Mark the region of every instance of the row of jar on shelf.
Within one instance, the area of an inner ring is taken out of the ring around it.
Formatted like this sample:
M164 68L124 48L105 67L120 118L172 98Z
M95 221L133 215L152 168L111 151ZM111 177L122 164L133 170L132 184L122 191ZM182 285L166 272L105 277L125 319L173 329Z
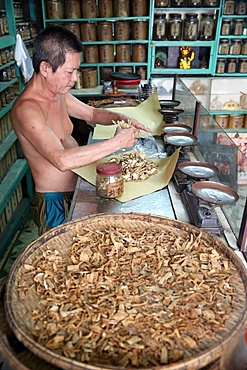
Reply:
M107 67L100 67L99 70L99 81L98 78L98 73L97 68L92 67L88 68L80 68L78 71L78 79L74 87L75 89L90 88L94 88L104 82L111 81L111 75L113 72L113 67L109 66L105 66ZM135 68L135 72L141 76L141 80L146 80L147 76L147 67L145 66L138 66ZM115 68L117 72L130 73L134 71L132 66L119 66Z
M5 10L0 10L0 36L8 35L9 33L8 22L6 12Z
M215 35L215 29L216 21L214 13L202 13L199 20L198 14L194 13L186 13L182 19L182 14L178 13L170 13L167 20L166 13L159 13L154 14L154 18L153 39L156 40L191 40L193 41L198 39L201 40L210 40L214 39Z
M115 17L144 16L148 16L148 4L147 0L97 0L99 1L93 0L88 1L86 0L72 0L74 1L66 0L57 0L55 1L51 0L46 0L46 15L48 19L81 18L104 18Z
M4 65L10 62L15 60L14 53L14 47L7 47L5 48L1 48L0 51L0 66ZM33 47L32 43L28 43L26 46L27 49L29 53L30 57L32 57L33 53Z
M218 54L221 55L229 55L227 54L236 55L247 55L247 39L221 39L219 45Z
M128 63L132 62L137 63L147 63L147 45L142 43L128 44L124 44L119 44L115 45L111 44L89 45L84 45L83 56L83 63L112 63L116 62L123 63Z
M222 114L214 115L215 120L222 128L227 129L227 128L232 129L238 129L247 128L247 114L241 114L235 113L237 114Z
M2 109L14 99L16 94L18 93L18 84L16 83L14 84L0 92L0 110Z
M76 34L78 38L85 42L96 41L129 40L148 40L148 21L136 20L131 21L119 21L113 22L109 21L89 22L75 22L67 23L63 24L63 26Z
M246 74L247 72L247 58L238 58L240 59L234 58L218 58L217 61L216 73L221 74L227 73L229 74L233 74L237 73Z
M155 3L155 7L209 7L218 7L220 4L220 0L156 0ZM224 3L223 14L227 14L231 15L236 14L241 15L245 15L247 7L246 6L246 0L240 0L236 1L232 0L225 0Z

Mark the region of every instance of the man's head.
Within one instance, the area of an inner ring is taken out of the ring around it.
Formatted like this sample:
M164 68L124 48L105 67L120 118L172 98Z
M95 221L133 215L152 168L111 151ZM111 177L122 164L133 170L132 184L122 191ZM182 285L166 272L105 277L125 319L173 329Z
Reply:
M33 66L36 73L39 73L40 69L40 63L43 61L49 63L54 73L57 69L57 68L65 63L67 53L79 53L83 50L82 43L74 33L65 28L61 26L50 26L45 29L38 34L34 39L33 58Z

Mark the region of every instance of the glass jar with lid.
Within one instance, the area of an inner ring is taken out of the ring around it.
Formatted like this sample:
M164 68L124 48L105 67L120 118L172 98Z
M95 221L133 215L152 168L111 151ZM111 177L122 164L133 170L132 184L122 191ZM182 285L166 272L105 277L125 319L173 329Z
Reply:
M234 0L225 0L223 12L223 14L228 15L233 15L234 13Z
M203 2L203 6L208 7L215 7L219 6L219 0L204 0Z
M154 40L166 40L167 36L167 25L166 14L155 14L154 17L154 32L153 36Z
M201 15L200 24L200 39L203 40L212 40L214 36L215 22L214 15L211 13L205 13Z
M239 0L239 1L236 6L236 14L241 15L245 15L246 13L247 7L246 0Z
M225 35L230 35L231 31L231 19L223 19L222 22L221 31L221 35L227 36Z
M200 0L188 0L188 7L200 7L202 5L202 1Z
M232 26L232 35L238 36L243 34L243 29L244 19L233 19Z
M221 39L220 42L219 47L218 54L223 55L227 55L229 52L229 40L227 39Z
M247 39L243 39L245 40L242 40L241 53L243 55L247 55Z
M218 58L217 60L217 64L216 73L220 74L225 72L225 69L226 59L222 58Z
M191 13L187 13L185 16L183 27L183 39L186 40L197 40L199 23L198 21L197 14Z
M186 7L187 5L187 0L171 0L171 7Z
M116 198L122 195L124 186L122 172L122 165L118 163L114 162L105 162L97 165L96 170L97 173L96 178L96 194L101 197L106 198Z
M229 60L228 58L227 73L236 73L237 65L237 60L234 58L230 58Z
M239 61L239 73L247 73L247 59L245 58L240 58Z
M232 39L231 41L230 50L230 54L237 55L239 55L241 52L241 40L239 39Z
M170 14L168 21L168 39L171 40L181 40L182 38L182 18L181 14L177 13L172 13L174 14Z
M155 3L155 7L168 7L169 5L169 0L156 0Z

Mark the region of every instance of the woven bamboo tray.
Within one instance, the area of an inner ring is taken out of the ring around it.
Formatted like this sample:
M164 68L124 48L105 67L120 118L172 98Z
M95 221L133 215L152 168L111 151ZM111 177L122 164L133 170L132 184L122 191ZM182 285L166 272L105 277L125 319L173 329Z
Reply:
M90 370L103 369L119 369L122 367L89 364L74 360L61 355L51 350L46 348L35 340L31 333L31 324L30 315L32 310L37 308L38 297L32 288L28 293L26 299L22 300L19 297L18 288L18 284L22 277L20 272L25 264L30 264L41 255L48 246L50 250L59 250L65 254L72 242L72 238L78 234L83 226L93 231L98 230L103 231L110 226L115 227L120 226L128 230L145 229L151 224L158 225L168 225L178 232L184 230L190 233L197 235L201 232L201 237L208 245L213 246L218 253L225 256L233 265L235 268L234 282L236 291L236 298L233 305L230 319L226 322L224 333L220 333L212 337L206 348L199 353L196 353L189 358L167 365L161 365L151 369L174 370L218 369L218 361L224 349L231 340L247 322L246 300L247 274L246 270L240 259L236 256L234 252L217 238L186 223L169 219L165 217L145 214L133 213L115 213L111 214L101 214L89 216L64 224L49 231L31 244L15 262L10 272L6 287L5 304L6 317L9 325L19 341L23 343L32 353L50 363L63 369L77 370L86 369Z

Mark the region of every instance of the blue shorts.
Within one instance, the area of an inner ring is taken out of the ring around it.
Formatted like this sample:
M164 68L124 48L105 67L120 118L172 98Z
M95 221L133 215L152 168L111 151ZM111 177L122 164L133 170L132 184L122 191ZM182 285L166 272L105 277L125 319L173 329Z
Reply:
M39 235L43 234L45 232L53 227L55 227L64 223L67 221L69 211L73 196L74 192L57 192L39 193L35 191L33 199L31 205L31 211L32 217L35 223L38 227Z

